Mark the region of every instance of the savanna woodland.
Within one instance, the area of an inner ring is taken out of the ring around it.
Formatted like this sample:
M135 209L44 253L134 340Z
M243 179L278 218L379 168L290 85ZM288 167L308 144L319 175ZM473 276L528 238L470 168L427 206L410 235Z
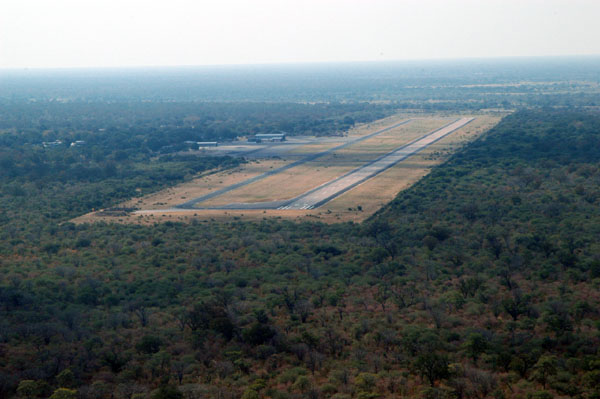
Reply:
M191 98L195 85L177 100L136 92L139 101L104 93L102 98L77 97L48 87L26 94L39 100L9 96L0 99L0 398L50 399L353 398L600 398L600 114L597 69L577 70L572 81L556 82L554 72L537 65L530 76L512 76L531 83L502 86L510 78L489 72L472 79L464 70L449 76L413 76L405 82L396 75L374 83L372 96L366 78L349 93L324 86L335 99L326 98L309 84L274 86L259 92L273 101L247 97L243 87L226 99ZM265 219L259 222L195 220L188 223L165 222L152 225L74 224L68 221L84 213L185 181L202 172L231 168L246 160L237 158L181 155L182 142L277 131L318 136L339 134L358 123L369 122L399 112L445 111L493 112L492 108L507 114L500 123L397 197L364 223L329 224ZM63 142L44 149L41 142ZM77 139L87 145L69 147Z

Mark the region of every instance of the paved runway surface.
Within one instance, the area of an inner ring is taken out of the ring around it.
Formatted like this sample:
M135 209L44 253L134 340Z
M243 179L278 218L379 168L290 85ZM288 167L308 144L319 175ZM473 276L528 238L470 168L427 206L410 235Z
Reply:
M453 132L471 122L475 118L461 118L443 127L428 133L421 137L379 158L349 172L342 176L321 185L292 199L268 202L246 203L233 203L220 206L203 208L199 207L194 209L229 209L233 210L256 209L271 209L290 210L314 209L324 204L354 187L391 167Z
M195 204L253 182L260 179L297 165L297 162L233 185L187 202L174 208L158 210L142 210L134 212L138 214L162 212L166 213L177 212L183 209L193 209L197 210L206 209L234 210L257 209L293 209L297 210L306 209L313 209L320 206L400 162L474 120L476 118L462 118L423 136L348 173L313 189L292 199L268 202L250 203L233 203L215 207L193 207L187 204ZM313 159L384 132L411 121L407 120L340 146L333 148L322 153L313 154L307 158ZM302 161L307 162L305 157Z
M296 198L287 204L279 207L278 209L312 209L322 205L352 188L391 167L454 131L462 127L473 120L473 118L462 118L415 141L381 157L340 177L322 185Z
M195 207L195 205L205 201L219 196L223 194L263 179L289 169L303 164L324 156L349 146L363 141L391 130L407 123L411 122L411 118L400 122L388 127L350 141L341 145L337 146L325 151L309 155L299 160L243 181L223 188L199 197L193 199L181 204L175 206L176 208L183 209L203 209L199 207ZM254 208L247 208L247 204L240 204L245 205L238 209L256 209ZM217 209L227 209L227 205ZM263 209L277 209L276 208L260 208Z

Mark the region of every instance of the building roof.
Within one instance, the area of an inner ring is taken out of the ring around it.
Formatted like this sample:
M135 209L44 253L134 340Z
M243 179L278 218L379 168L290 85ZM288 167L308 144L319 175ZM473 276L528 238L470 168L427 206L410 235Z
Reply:
M275 137L284 137L285 135L285 133L272 133L270 134L256 134L255 137L270 137L268 138Z

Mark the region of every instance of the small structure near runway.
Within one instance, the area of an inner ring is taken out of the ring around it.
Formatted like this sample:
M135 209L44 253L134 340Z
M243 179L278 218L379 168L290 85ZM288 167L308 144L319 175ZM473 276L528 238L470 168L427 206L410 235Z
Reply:
M248 141L257 142L257 143L264 142L281 142L286 140L286 134L284 133L274 133L272 134L257 134L248 138Z
M60 140L54 140L56 141L48 142L43 142L42 144L44 148L52 148L61 146L64 143Z
M196 142L200 150L201 149L207 147L216 147L218 146L218 142L214 141L216 142Z
M207 147L216 147L218 146L218 142L214 141L203 141L197 142L199 141L187 140L189 141L185 141L182 143L190 149L197 147L200 150Z

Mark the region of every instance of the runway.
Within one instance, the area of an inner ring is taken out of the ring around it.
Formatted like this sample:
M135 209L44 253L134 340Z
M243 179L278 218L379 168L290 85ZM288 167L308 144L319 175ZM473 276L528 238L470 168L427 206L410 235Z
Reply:
M327 150L309 155L299 160L262 174L204 195L175 206L180 209L202 209L195 205L216 197L231 191L245 186L292 168L306 163L347 147L361 142L411 122L411 118L393 125L361 137L355 139ZM255 208L239 208L242 209L257 209ZM222 209L229 209L226 205Z
M262 209L297 210L309 210L321 206L347 191L393 166L464 126L476 118L462 118L433 131L378 158L339 177L310 190L292 199L279 201L247 203L234 203L213 207L204 207L184 208L189 202L198 203L198 199L182 204L177 208L192 209L223 209L239 210ZM379 131L370 135L371 137L384 131Z
M402 161L417 152L423 149L456 130L462 127L473 120L473 118L462 118L415 141L381 157L338 178L322 185L296 198L277 209L312 209L321 206L336 197Z

